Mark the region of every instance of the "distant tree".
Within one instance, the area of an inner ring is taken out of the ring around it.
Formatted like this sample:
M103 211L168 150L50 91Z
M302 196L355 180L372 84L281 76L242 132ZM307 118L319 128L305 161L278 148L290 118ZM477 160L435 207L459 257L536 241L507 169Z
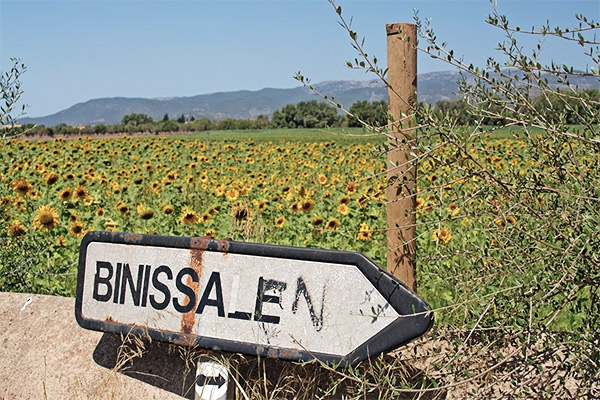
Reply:
M154 122L153 121L153 119L145 114L137 113L132 113L134 114L129 114L122 117L121 124L124 125L141 126L141 125Z
M166 114L164 115L162 121L164 122L169 121L170 118L169 117L168 113L164 113Z
M237 127L237 122L234 120L230 118L225 118L217 122L216 127L217 130L229 130L236 129Z
M315 100L305 102L300 102L295 105L291 104L286 105L280 110L275 111L271 119L271 126L275 128L322 128L330 126L340 126L342 118L338 114L336 108L324 102L319 102Z
M214 128L214 123L210 120L207 118L202 118L194 120L191 124L187 124L194 129L191 130L198 131L206 131L210 130Z
M254 129L265 129L269 127L269 119L267 116L263 115L260 115L255 119L254 124Z
M107 132L107 128L106 125L102 124L97 124L99 125L94 126L94 133L99 134L103 134Z
M380 127L386 125L388 121L387 108L387 101L379 101L370 103L366 101L358 101L351 106L349 110L354 117L354 118L348 117L348 126L353 127L358 127L363 125L359 121L359 119L372 126Z
M163 120L158 126L157 132L175 132L179 131L179 125L176 121L167 119L168 120Z
M186 122L186 119L184 114L182 114L177 120L177 122L182 124Z

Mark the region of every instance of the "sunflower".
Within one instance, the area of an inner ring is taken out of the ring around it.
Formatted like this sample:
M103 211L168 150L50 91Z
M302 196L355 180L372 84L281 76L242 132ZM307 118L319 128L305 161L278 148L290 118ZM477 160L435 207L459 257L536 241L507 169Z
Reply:
M257 207L258 210L262 212L263 211L265 210L268 204L267 201L261 200L263 201L258 202Z
M44 230L51 230L58 226L59 220L59 216L55 209L48 205L44 205L37 210L33 220L33 224L37 229Z
M224 185L218 185L215 189L215 196L217 197L221 197L225 195L225 193L226 189Z
M199 222L200 218L197 213L193 211L185 208L180 217L180 221L184 223L186 225L190 225L195 224Z
M88 193L87 189L83 186L82 187L81 185L76 187L73 193L74 198L81 200L82 200L88 197Z
M212 238L214 238L216 234L215 230L213 229L209 229L205 231L205 236Z
M143 204L139 204L136 209L141 219L146 220L147 220L151 219L154 215L154 211L152 209L146 208Z
M340 222L337 218L333 218L328 221L325 227L329 230L335 230L340 226Z
M416 198L416 202L415 206L418 211L422 209L423 209L426 204L426 200L420 197L418 198Z
M451 239L451 233L449 229L445 227L444 228L435 230L432 235L433 239L439 244L443 242L443 244L447 244Z
M107 231L109 231L114 232L116 228L117 228L119 224L118 223L111 220L109 220L104 223L104 226Z
M328 179L327 178L326 176L322 174L318 174L318 180L319 184L324 185L326 184Z
M60 247L62 247L66 246L66 241L65 237L61 234L57 239L56 241L56 245Z
M14 181L13 185L13 189L15 193L21 196L24 196L33 189L33 188L27 179L23 178Z
M312 199L307 199L301 202L301 208L302 212L307 213L311 211L314 207L315 203Z
M348 194L355 194L358 190L359 186L358 183L354 182L352 182L347 185L346 190Z
M323 217L320 216L316 216L312 219L311 224L314 226L318 226L322 225L324 221Z
M55 184L59 179L59 175L54 172L50 172L45 175L45 181L48 186Z
M460 209L456 203L453 202L448 205L448 211L450 212L451 216L456 216L460 211Z
M99 217L100 217L104 216L104 212L105 213L103 208L101 207L100 207L96 210L95 215Z
M350 211L349 207L345 204L340 204L338 207L338 212L343 215L348 215Z
M225 196L228 201L233 201L237 200L240 194L239 190L234 188L230 188L225 192Z
M358 207L363 208L367 206L369 201L369 196L366 195L366 194L362 194L356 199L356 203L360 206Z
M283 228L285 224L286 220L285 217L281 216L279 217L278 217L275 223L275 226L278 228Z
M130 211L128 205L123 201L118 201L115 206L116 210L122 215L128 215Z
M357 240L366 241L370 240L371 239L373 234L369 227L367 223L362 223L358 233L357 236Z
M171 214L174 210L173 206L169 204L165 203L163 203L160 208L161 211L165 214Z
M351 200L349 196L343 196L338 199L338 205L342 205L343 204L345 205L349 205Z
M300 202L296 201L297 202L293 202L290 206L290 211L293 213L297 212L302 208L302 204Z
M75 221L70 225L69 229L69 233L73 236L78 237L82 237L84 233L84 226L82 222L80 221Z
M207 223L211 220L212 216L209 212L206 212L202 214L200 218L202 222L202 223L206 224Z
M27 229L22 225L21 221L17 220L14 220L8 225L7 234L12 237L16 237L21 236L27 234Z
M63 189L58 195L58 197L61 201L65 202L69 200L72 197L73 193L72 189L67 187L68 188Z

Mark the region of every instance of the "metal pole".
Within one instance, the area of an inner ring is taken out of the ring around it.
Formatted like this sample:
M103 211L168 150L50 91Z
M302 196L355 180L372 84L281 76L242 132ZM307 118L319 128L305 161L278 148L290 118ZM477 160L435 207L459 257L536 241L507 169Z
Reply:
M415 193L416 189L416 160L409 154L414 151L415 144L414 127L414 118L417 101L417 76L416 25L405 23L386 24L388 61L388 80L391 86L388 90L389 100L388 111L390 115L391 133L395 138L389 141L390 149L388 153L387 224L387 242L388 246L387 267L389 272L416 292L416 267L415 263L416 245L415 241L416 235Z

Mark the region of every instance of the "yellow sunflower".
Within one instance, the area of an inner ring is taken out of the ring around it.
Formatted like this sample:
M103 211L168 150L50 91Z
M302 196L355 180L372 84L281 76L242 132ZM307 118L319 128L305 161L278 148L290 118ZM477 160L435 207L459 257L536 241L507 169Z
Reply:
M139 215L142 220L147 220L151 219L154 215L154 211L152 209L148 208L141 204L139 204L136 209Z
M285 217L281 216L279 217L278 217L275 223L275 226L278 228L283 228L285 224L286 220Z
M333 218L328 221L325 227L329 230L335 230L340 226L340 222L337 218Z
M449 211L451 216L457 216L460 211L460 209L456 203L453 202L448 205L448 211Z
M14 181L13 185L13 189L15 193L21 196L24 196L33 189L33 188L27 179L23 178Z
M55 184L59 179L59 175L54 172L50 172L45 175L45 181L48 186Z
M80 185L75 188L73 195L76 199L82 200L88 197L88 193L87 189L83 186Z
M58 226L59 220L59 216L55 209L48 205L44 205L37 210L33 220L33 224L37 229L42 230L51 230Z
M129 215L130 210L129 209L128 205L123 201L118 201L115 206L115 207L120 214L123 215Z
M312 219L311 224L314 226L318 226L322 225L324 221L323 217L320 216L316 216Z
M84 234L84 226L82 222L80 221L75 221L70 225L69 229L69 233L73 236L78 237L82 237Z
M311 211L314 207L315 203L312 199L307 199L301 202L301 210L306 213Z
M350 197L346 196L343 196L338 199L338 205L343 205L341 204L348 205L349 205L351 200Z
M370 229L367 223L362 223L358 233L357 236L357 240L366 241L370 240L372 237L373 233Z
M67 187L68 188L63 189L58 195L58 197L61 201L65 202L69 200L72 197L73 193L72 189Z
M169 214L173 213L174 209L172 205L165 203L163 203L160 208L163 213L165 214Z
M215 230L213 229L209 229L205 231L205 236L212 238L214 238L216 234Z
M21 236L27 234L27 229L22 225L21 221L17 220L14 220L8 225L7 234L12 237L16 237Z
M340 204L338 207L338 212L343 215L348 215L350 211L349 207L345 204Z
M444 227L444 228L435 230L432 235L433 238L439 245L440 243L447 244L452 238L450 230L448 228Z
M200 218L196 212L192 210L186 209L185 208L180 217L180 221L187 225L197 224L199 222Z

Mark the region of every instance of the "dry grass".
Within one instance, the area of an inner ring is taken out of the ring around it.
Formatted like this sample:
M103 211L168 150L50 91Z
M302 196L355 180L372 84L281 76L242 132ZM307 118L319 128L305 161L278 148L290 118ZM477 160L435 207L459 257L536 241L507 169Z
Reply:
M396 351L363 362L356 366L344 368L323 364L316 361L297 363L161 343L129 335L122 337L112 372L125 374L165 388L186 398L193 398L196 362L201 358L213 360L227 367L230 381L229 392L233 399L441 399L487 398L592 398L600 394L598 387L585 387L583 378L571 372L568 366L578 362L570 357L568 338L558 347L551 348L546 344L562 342L555 337L551 339L548 334L523 336L518 334L507 336L505 331L496 338L493 331L457 332L438 328ZM144 368L145 357L152 359L161 358L162 368L153 373ZM166 376L161 372L168 368L173 374ZM528 346L523 340L531 341Z

